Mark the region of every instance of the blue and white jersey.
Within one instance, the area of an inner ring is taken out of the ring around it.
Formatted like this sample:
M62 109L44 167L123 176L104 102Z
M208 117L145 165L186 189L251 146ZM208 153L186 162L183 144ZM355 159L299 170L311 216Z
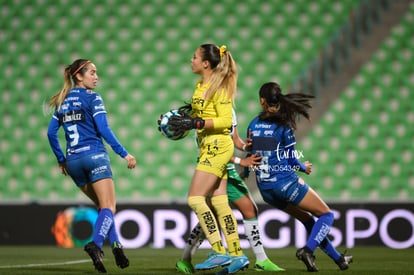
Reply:
M58 129L62 126L65 132L66 146L66 158L69 160L78 158L84 155L99 152L107 152L102 139L103 137L114 151L122 157L124 157L128 154L124 147L120 144L111 130L107 122L104 103L100 95L94 91L82 88L73 88L66 97L58 111L55 111L49 125L48 132L49 142L56 156L59 163L65 162L65 157L60 147L58 137Z
M256 167L255 171L257 183L260 189L270 189L276 184L290 182L297 180L298 178L295 172L298 171L304 171L305 167L297 158L297 153L293 146L297 143L296 142L293 130L287 126L279 125L266 121L262 121L257 117L250 122L248 129L248 133L251 132L252 142L252 153L259 153L262 157L262 164Z

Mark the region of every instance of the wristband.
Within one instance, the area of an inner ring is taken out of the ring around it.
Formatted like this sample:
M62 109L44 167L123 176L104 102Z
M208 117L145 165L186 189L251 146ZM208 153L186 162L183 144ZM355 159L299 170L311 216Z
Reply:
M244 151L246 151L246 144L243 144L242 149Z
M239 157L235 157L234 160L234 164L240 164L241 160Z
M204 120L200 118L195 118L191 121L193 121L193 128L196 129L203 129L205 124L205 120Z

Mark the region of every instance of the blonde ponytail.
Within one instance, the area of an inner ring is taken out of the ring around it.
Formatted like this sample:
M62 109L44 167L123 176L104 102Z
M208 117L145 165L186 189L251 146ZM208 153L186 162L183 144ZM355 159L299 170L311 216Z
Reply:
M236 94L237 86L237 67L235 62L231 54L224 45L220 47L215 46L218 50L220 62L213 69L213 74L210 80L210 85L206 92L206 100L210 99L214 94L219 95L222 93L226 93L226 98L233 100Z
M51 98L49 102L49 106L50 106L56 110L59 110L63 102L67 95L70 91L72 87L72 84L70 71L71 65L65 67L64 74L64 84L62 89Z

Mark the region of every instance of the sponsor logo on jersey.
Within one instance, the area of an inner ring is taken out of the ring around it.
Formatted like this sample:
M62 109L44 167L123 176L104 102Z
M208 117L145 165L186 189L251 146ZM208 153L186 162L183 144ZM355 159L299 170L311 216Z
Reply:
M69 108L69 104L62 104L61 106L61 110L67 110Z
M294 150L288 149L285 148L287 147L281 147L280 143L278 143L276 151L276 153L278 161L282 161L280 160L285 159L294 158L299 159L304 157L303 152L304 151L293 149Z
M91 148L88 144L88 146L81 147L74 150L72 149L68 149L67 152L68 155L77 154L82 152L91 150Z
M193 104L200 105L203 107L204 105L205 100L201 98L193 98L192 101Z
M68 97L64 100L67 101L79 101L79 97L75 97L71 96L69 97Z
M259 130L256 130L252 131L252 136L260 136L261 131Z
M272 136L274 132L273 130L266 130L262 133L266 136Z
M93 109L98 110L105 110L105 108L103 104L101 104L93 107L95 108Z
M268 129L272 127L272 125L264 124L259 123L259 124L254 125L254 128L258 128L259 129L263 128L264 129Z

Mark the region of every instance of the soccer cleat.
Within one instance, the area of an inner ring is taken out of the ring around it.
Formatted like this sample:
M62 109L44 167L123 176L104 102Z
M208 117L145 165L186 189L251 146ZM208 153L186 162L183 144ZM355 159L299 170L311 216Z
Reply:
M102 250L93 242L90 242L86 245L85 245L84 249L90 257L92 259L95 269L99 271L101 273L106 273L106 270L103 264L103 258L102 258L104 254Z
M249 259L244 255L240 256L235 256L231 257L231 263L224 268L224 269L217 273L216 274L216 275L220 275L233 274L241 270L243 270L249 266Z
M176 262L176 270L182 273L187 274L193 274L195 271L193 266L190 260L180 260Z
M345 255L345 253L343 254L341 254L340 258L336 261L335 262L341 270L345 270L349 268L349 264L353 261L353 256L351 255Z
M280 267L279 267L270 260L268 259L267 259L263 261L256 261L255 266L254 266L256 271L284 271L286 270Z
M114 255L117 266L122 269L125 268L129 266L129 260L124 253L123 248L120 244L116 243L115 243L113 248L112 251L113 255Z
M216 252L210 252L208 255L208 259L202 263L198 264L195 265L195 269L200 270L206 270L215 268L221 266L225 266L231 263L232 259L229 255L225 254L220 254Z
M303 247L305 248L298 249L296 253L297 258L303 262L306 266L308 271L311 272L317 272L319 271L315 264L315 257L311 251L307 247Z

